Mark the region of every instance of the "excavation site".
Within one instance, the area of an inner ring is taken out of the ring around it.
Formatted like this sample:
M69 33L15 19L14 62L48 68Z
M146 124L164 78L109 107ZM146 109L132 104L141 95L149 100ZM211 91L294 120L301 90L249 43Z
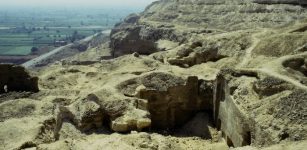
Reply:
M302 0L152 0L140 12L130 13L109 28L84 39L77 38L82 32L74 32L76 41L64 44L54 50L21 64L0 62L0 150L149 150L281 150L305 150L307 144L307 1ZM89 20L95 22L95 15L87 15L83 21L83 28ZM56 33L61 34L63 28L58 27ZM73 26L64 29L81 29ZM108 23L112 24L112 17L109 16ZM86 26L91 30L97 26Z

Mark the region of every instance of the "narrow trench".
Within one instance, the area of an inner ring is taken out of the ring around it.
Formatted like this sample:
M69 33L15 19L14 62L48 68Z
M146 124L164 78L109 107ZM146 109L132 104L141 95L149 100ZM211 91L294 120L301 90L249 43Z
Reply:
M196 79L192 77L188 79L186 85L182 86L172 87L166 91L144 91L139 94L140 98L148 100L148 109L151 115L151 119L152 123L151 127L142 131L153 133L158 133L164 135L170 135L180 137L199 137L203 139L212 139L212 135L213 129L217 134L217 129L214 123L213 113L212 106L213 93L212 88L208 90L207 88L203 93L200 89L201 84L203 81Z
M249 130L246 134L245 138L246 144L247 145L251 145L252 139L251 133Z
M176 125L172 127L158 128L160 127L153 126L142 131L152 133L158 133L165 136L172 135L170 136L181 137L200 137L201 139L205 139L209 140L213 138L211 134L210 128L214 128L216 129L215 125L213 123L213 119L210 112L206 111L200 111L195 113L195 114L191 116L191 119L188 119L185 123ZM205 118L200 118L200 117L204 117Z

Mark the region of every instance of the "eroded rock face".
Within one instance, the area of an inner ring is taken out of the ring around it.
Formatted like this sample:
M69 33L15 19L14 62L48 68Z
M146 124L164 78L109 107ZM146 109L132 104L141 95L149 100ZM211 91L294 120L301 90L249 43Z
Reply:
M89 94L86 99L81 100L73 104L69 107L67 108L69 112L70 111L71 115L66 116L69 117L73 117L71 118L77 126L77 128L81 130L82 131L86 131L97 128L101 128L103 124L104 118L105 120L106 115L101 108L96 102L98 98L93 94ZM62 119L65 119L65 115L64 118Z
M179 49L176 55L178 57L172 58L168 58L168 63L182 67L190 67L195 65L212 61L217 61L225 57L227 57L220 54L219 53L219 48L217 47L202 47L202 44L195 46L194 44L196 43L194 43L188 48Z
M16 148L64 148L71 149L95 147L118 149L229 149L226 145L234 147L249 145L259 147L295 141L304 143L307 137L306 118L306 92L307 88L306 67L307 61L306 44L306 8L291 4L256 3L248 0L161 0L152 4L141 14L128 16L123 23L116 25L112 32L111 45L115 59L106 60L94 59L96 53L87 51L78 57L67 59L61 64L55 64L41 71L39 84L44 90L34 94L26 94L16 97L8 95L4 98L12 101L5 101L0 95L0 109L4 112L0 117L0 126L4 128L0 133L0 145L5 145L5 149ZM158 133L138 133L150 130ZM30 99L22 100L19 104L21 97L27 97ZM27 127L20 126L24 121ZM199 136L192 139L188 136ZM20 137L21 133L28 133Z
M210 111L212 100L212 87L210 82L200 80L196 77L191 76L186 78L179 77L168 73L158 72L152 72L141 76L124 81L115 86L116 90L119 90L123 95L114 94L111 89L105 89L99 90L94 93L90 94L84 98L79 99L75 102L68 106L58 106L55 112L55 116L57 119L57 126L59 131L65 119L73 124L82 132L86 132L104 127L105 126L116 132L127 132L135 130L141 131L141 130L150 128L155 129L170 129L185 124L192 116L201 111Z
M173 29L171 29L163 27L157 27L140 24L132 24L129 22L124 22L124 23L112 29L110 46L112 49L112 53L113 57L116 57L121 56L127 54L131 54L135 52L137 52L140 54L144 55L148 55L158 51L158 49L156 43L159 39L170 39L177 40L177 35L175 34Z
M190 76L186 80L167 73L151 73L140 78L127 81L121 84L120 87L122 87L122 92L128 95L135 96L141 99L145 99L148 104L148 111L150 112L151 124L152 128L160 129L173 128L182 125L190 119L196 112L203 111L207 108L210 108L211 97L205 97L204 94L211 95L212 91L206 89L205 83L202 91L204 95L201 94L200 87L200 82L197 77Z
M0 94L3 93L11 91L26 91L37 92L39 91L38 86L38 78L36 77L32 77L24 68L19 66L11 65L0 64ZM4 89L5 85L7 90Z
M57 125L60 129L64 121L67 120L73 124L82 132L88 132L104 127L102 126L109 128L114 131L119 132L127 132L133 130L141 130L144 128L149 127L151 122L147 112L138 108L135 104L135 99L128 98L124 99L119 99L115 97L109 97L114 99L109 99L101 94L89 94L86 98L78 100L74 103L69 106L63 107L64 106L59 106L56 112L55 116L57 119ZM100 91L103 92L108 92L106 91Z
M160 129L171 128L182 125L189 120L190 117L197 112L203 110L206 103L205 100L202 101L198 99L198 81L197 77L189 77L184 85L177 85L169 88L165 91L161 89L144 89L139 92L139 97L143 99L148 99L148 108L151 115L152 123L152 127Z
M113 56L117 57L126 54L130 54L134 52L147 55L159 51L159 49L156 42L161 39L182 43L187 43L190 38L196 35L204 35L224 31L236 31L244 29L251 29L259 27L268 28L280 26L287 24L296 18L302 18L306 14L306 10L299 6L277 5L270 5L279 3L290 4L296 4L305 3L304 1L294 0L257 0L252 2L248 0L235 0L231 1L223 0L199 0L192 3L188 0L177 1L175 0L170 0L166 1L158 1L148 7L140 16L136 15L129 16L123 23L119 24L112 30L111 37L111 43L110 45L113 50ZM246 42L242 42L238 46L245 47ZM285 17L277 17L282 14ZM220 19L210 19L215 17ZM182 61L191 61L189 60L179 60ZM219 10L223 10L223 12L219 12Z
M303 108L307 103L300 100L304 99L305 92L290 84L282 80L271 77L267 77L258 79L256 77L249 77L243 74L234 74L233 71L223 71L217 79L215 83L213 105L215 122L218 129L220 129L228 145L238 147L246 145L268 145L277 144L285 140L301 140L306 138L305 123L306 119L300 114L305 114L305 110ZM253 101L249 101L248 99L253 99Z

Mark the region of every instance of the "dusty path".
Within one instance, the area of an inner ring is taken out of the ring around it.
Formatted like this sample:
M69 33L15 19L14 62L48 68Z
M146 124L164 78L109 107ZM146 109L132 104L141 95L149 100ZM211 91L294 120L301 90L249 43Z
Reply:
M258 71L285 81L294 85L302 89L307 90L307 86L302 84L299 80L289 77L291 76L285 75L284 75L281 73L280 72L284 71L284 68L282 64L287 60L296 58L301 57L307 57L307 52L304 52L299 54L293 55L289 55L281 57L270 62L262 67L263 68L258 69Z
M261 41L258 36L259 36L267 32L267 29L264 29L262 32L256 33L252 35L252 39L253 43L246 51L246 53L244 57L243 58L242 62L237 65L237 68L242 68L244 66L248 64L248 63L252 58L252 52L259 43Z
M72 46L73 45L72 43L67 45L66 45L55 49L49 52L44 54L29 61L22 64L25 68L30 68L34 66L38 63L44 60L65 49L68 47ZM93 37L97 35L97 34L90 36L85 38L85 39L80 40L79 42L85 42L90 41ZM110 30L106 30L101 32L102 34L106 35L110 34Z
M295 79L290 76L283 73L281 72L286 72L282 64L283 64L284 61L295 58L302 57L307 57L307 52L304 52L299 54L293 55L289 55L278 58L263 65L262 66L262 67L254 69L243 69L246 70L250 70L250 71L262 73L269 76L274 77L276 78L292 84L297 87L304 90L307 90L307 86L301 83L300 80Z
M278 58L263 65L262 66L262 67L254 69L248 69L243 67L246 66L252 58L252 52L259 43L262 40L259 38L269 30L265 29L263 31L256 33L252 35L253 44L246 50L246 53L241 63L239 63L236 67L237 69L241 69L248 70L265 74L269 76L271 76L287 82L292 84L297 87L301 89L307 90L307 86L303 85L300 81L290 77L281 73L280 72L284 71L284 67L282 65L283 62L289 59L302 56L307 56L307 52L295 55L289 55Z
M285 75L283 75L273 71L269 68L260 68L262 69L257 69L257 71L265 74L269 76L271 76L287 82L292 84L297 87L301 89L307 90L307 86L304 85L299 82L301 81L296 80Z

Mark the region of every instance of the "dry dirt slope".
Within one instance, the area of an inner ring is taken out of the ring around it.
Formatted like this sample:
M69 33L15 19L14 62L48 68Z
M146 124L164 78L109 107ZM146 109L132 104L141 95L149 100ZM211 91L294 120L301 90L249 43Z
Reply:
M0 94L0 144L2 149L141 149L175 149L228 149L233 146L239 149L302 149L306 148L307 128L307 51L307 9L297 4L280 3L259 3L247 0L162 0L152 4L141 14L128 16L124 22L114 27L110 36L110 41L85 52L52 65L36 72L40 91L35 93L14 91L10 88L10 93ZM106 60L108 53L118 58ZM8 82L16 77L0 79Z

